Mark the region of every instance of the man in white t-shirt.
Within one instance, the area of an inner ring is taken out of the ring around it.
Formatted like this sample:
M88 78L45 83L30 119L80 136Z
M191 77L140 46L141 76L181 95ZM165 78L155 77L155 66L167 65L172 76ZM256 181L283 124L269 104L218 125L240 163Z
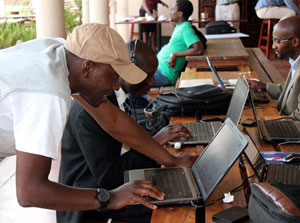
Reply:
M224 21L231 20L240 20L240 8L238 2L240 0L217 0L215 11L215 17L216 21L221 20L226 20ZM239 22L230 22L234 27L238 32L239 30Z
M191 157L176 158L168 153L139 127L133 120L106 100L106 95L110 95L113 90L119 89L119 76L128 82L134 84L141 82L146 77L145 73L130 62L126 45L119 34L105 25L97 24L88 24L76 27L66 40L49 38L34 40L9 48L0 51L0 139L0 157L16 154L16 187L19 204L24 207L38 207L56 210L68 210L119 209L133 203L140 203L152 209L157 207L142 197L148 195L161 200L165 195L147 181L140 181L124 185L114 190L108 191L103 188L95 189L78 189L51 182L48 177L51 166L51 160L56 158L66 119L71 103L71 94L88 110L104 129L119 140L155 160L167 166L189 166L193 163Z

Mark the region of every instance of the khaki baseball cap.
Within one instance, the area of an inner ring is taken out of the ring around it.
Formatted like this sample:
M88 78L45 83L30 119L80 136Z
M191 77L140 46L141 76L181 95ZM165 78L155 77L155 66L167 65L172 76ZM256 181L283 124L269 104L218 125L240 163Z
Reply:
M123 39L117 32L106 25L93 23L89 23L91 24L86 24L75 27L72 33L68 35L64 45L65 48L80 58L90 60L94 62L102 63L106 64L110 64L113 68L119 75L123 79L127 82L131 84L137 84L143 81L148 75L130 61L129 56L128 49Z

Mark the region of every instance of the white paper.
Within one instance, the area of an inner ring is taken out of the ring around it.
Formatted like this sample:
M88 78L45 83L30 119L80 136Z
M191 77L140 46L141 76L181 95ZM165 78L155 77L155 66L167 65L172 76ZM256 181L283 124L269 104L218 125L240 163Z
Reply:
M207 34L205 35L206 39L215 39L230 38L236 38L245 37L249 37L249 35L244 33L229 33L227 34Z
M185 80L181 80L180 83L179 88L186 87L191 87L207 84L214 85L214 83L212 79L189 79Z

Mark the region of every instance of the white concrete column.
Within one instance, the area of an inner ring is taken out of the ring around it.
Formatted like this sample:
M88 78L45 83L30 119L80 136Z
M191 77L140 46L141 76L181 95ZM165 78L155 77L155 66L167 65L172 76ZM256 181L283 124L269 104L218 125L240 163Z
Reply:
M89 23L89 0L82 0L82 23L85 24Z
M115 25L116 17L116 0L110 0L109 5L109 23L111 28L116 30L116 23Z
M0 16L5 16L6 14L6 9L5 0L0 0Z
M109 24L108 5L108 0L89 0L89 8L90 22L93 23Z
M117 2L117 18L127 18L128 16L128 0L116 0ZM129 25L123 25L119 24L118 26L117 24L117 29L118 33L122 36L125 41L125 42L129 41Z
M65 38L66 37L64 12L64 0L39 0L35 3L37 4L36 11L36 20L37 38L46 37L61 37Z

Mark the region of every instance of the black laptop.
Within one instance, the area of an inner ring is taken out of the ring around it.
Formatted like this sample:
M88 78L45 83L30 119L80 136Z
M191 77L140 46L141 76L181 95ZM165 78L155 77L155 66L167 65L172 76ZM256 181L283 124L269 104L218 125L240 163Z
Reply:
M218 121L202 121L194 123L182 123L192 134L192 136L188 138L178 138L168 142L173 145L177 142L181 143L181 145L200 144L208 144L213 137L216 133L222 124L222 122ZM238 125L243 110L249 93L249 88L247 83L245 79L239 78L237 82L236 88L235 88L227 111L226 118L230 118L235 125Z
M193 200L201 200L205 202L209 196L214 190L232 166L247 145L247 141L242 133L238 129L234 123L228 118L227 118L215 136L210 143L195 162L191 168L183 167L163 168L141 169L128 171L129 177L128 175L129 181L140 180L150 180L152 184L165 193L165 199L162 201L153 200L153 203L162 204L174 204L187 203Z
M253 111L254 116L257 126L259 134L261 138L262 139L266 141L272 142L272 141L276 142L289 141L299 141L300 139L300 121L286 120L259 120L257 119L256 110L251 94L249 94L251 106Z
M259 151L249 136L245 135L245 137L249 142L247 147L244 152L248 159L250 165L258 178L260 182L267 182L273 184L297 185L300 185L300 165L285 164L281 164L273 163L267 164L264 158Z

